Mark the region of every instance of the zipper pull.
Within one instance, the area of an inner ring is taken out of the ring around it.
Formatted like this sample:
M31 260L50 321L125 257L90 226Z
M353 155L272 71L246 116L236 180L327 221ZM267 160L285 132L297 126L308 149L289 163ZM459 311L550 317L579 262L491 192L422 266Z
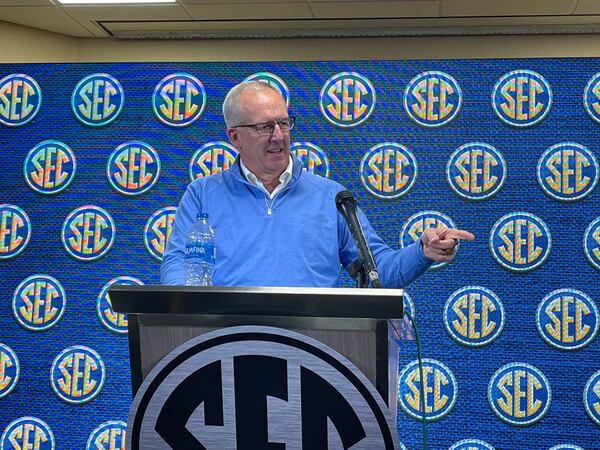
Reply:
M272 214L272 210L271 206L268 206L267 210L267 214L270 216Z

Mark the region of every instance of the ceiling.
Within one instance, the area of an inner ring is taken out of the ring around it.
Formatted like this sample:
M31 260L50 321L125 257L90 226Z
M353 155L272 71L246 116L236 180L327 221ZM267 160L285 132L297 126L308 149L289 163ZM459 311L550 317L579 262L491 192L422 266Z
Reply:
M71 36L132 39L149 38L267 38L367 36L412 36L577 33L600 33L600 0L343 0L179 0L173 4L163 4L60 6L56 0L0 0L0 20Z

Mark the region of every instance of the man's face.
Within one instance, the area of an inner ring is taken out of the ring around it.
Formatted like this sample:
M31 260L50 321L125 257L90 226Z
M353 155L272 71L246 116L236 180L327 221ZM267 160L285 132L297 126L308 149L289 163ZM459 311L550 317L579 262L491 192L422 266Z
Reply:
M289 162L290 146L290 132L284 133L277 124L271 135L259 135L254 127L228 128L227 134L232 144L236 147L245 166L261 181L270 181L280 176L285 170ZM276 91L267 88L252 92L245 92L241 94L240 99L241 108L240 123L234 125L244 125L281 120L289 117L284 99Z

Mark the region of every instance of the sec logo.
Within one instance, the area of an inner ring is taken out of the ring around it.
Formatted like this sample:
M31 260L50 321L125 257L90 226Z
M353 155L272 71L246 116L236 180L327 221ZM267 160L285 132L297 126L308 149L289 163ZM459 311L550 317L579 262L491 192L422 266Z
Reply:
M16 387L20 373L20 367L18 359L15 353L11 348L0 342L0 398L7 396Z
M449 368L439 361L427 358L423 358L423 372L424 380L423 387L425 394L425 418L429 421L440 419L445 416L453 409L458 393L458 387L455 377ZM399 376L398 401L402 409L411 417L421 420L423 416L420 397L421 387L420 389L421 379L418 361L413 361L402 370Z
M569 444L560 444L562 445L557 445L550 448L549 450L584 450L583 448L575 445Z
M153 257L160 261L161 261L174 223L177 207L167 207L162 209L155 211L145 224L144 231L144 243L147 250Z
M418 241L424 230L428 228L456 228L455 224L449 216L437 211L422 211L410 217L404 224L400 234L400 244L402 248L404 248L413 243ZM430 267L433 269L437 269L446 266L448 262L442 263L435 263Z
M60 192L67 188L74 179L76 168L76 161L75 156L70 148L65 144L59 141L53 140L47 140L38 144L29 152L24 161L24 174L25 180L31 189L42 194L55 194Z
M343 127L354 127L366 121L374 110L376 99L376 93L374 88L370 81L365 77L355 72L341 72L331 77L323 86L320 92L320 99L319 104L321 112L327 121L336 126Z
M403 101L405 111L414 122L425 127L438 127L447 124L457 116L462 106L462 92L459 85L453 77L446 73L438 71L426 71L413 78L408 84L404 92Z
M89 436L86 446L86 450L126 450L126 430L127 426L125 422L121 421L108 421L99 425Z
M551 401L551 390L549 382L543 373L534 366L523 363L511 363L500 368L492 377L488 386L488 401L495 414L504 421L513 425L530 425L540 420L548 411Z
M206 103L206 90L198 78L186 73L175 73L167 76L160 81L155 88L152 99L152 104L154 113L159 120L166 125L176 127L180 127L187 126L199 119L204 110Z
M59 322L63 315L66 308L67 299L64 288L59 281L48 275L39 274L28 277L20 283L13 294L12 305L12 309L14 316L20 325L27 329L34 331L42 331L53 327Z
M536 316L536 323L538 331L543 339L552 346L564 350L573 350L581 348L589 344L594 338L598 330L600 319L598 309L592 299L583 292L573 289L559 289L550 293L542 299L537 309Z
M590 223L584 235L584 251L587 258L594 267L600 270L600 216Z
M592 375L586 384L584 391L583 398L585 409L589 416L596 424L600 425L600 370Z
M289 88L283 80L275 74L267 72L258 72L247 77L244 81L251 81L256 80L264 82L268 84L277 90L281 94L285 101L287 106L289 106L290 94Z
M139 141L130 141L120 145L113 151L109 157L106 170L107 177L112 187L118 192L122 194L132 196L139 195L148 191L156 184L160 175L161 165L159 156L155 149L143 142Z
M51 429L45 422L38 418L27 416L15 420L6 427L0 440L0 450L28 449L43 450L55 450L55 439Z
M506 74L495 84L492 94L492 104L495 114L506 124L517 127L527 127L535 125L546 117L550 110L553 98L550 86L544 77L534 71L526 70L516 70Z
M494 448L489 444L483 441L476 439L466 439L458 442L451 446L448 450L494 450Z
M213 141L205 144L196 151L192 157L189 164L188 174L191 181L221 172L227 170L234 163L238 153L237 149L231 145L223 141Z
M546 225L540 218L525 212L515 212L504 216L495 223L490 234L489 241L490 250L494 258L502 267L514 271L528 271L539 267L549 256L551 248L551 237L550 232Z
M592 119L600 123L600 73L596 73L588 82L584 91L583 98L584 106L587 112Z
M582 145L571 142L567 142L554 145L544 152L538 161L537 170L537 178L540 185L546 194L555 199L563 201L573 201L581 199L589 195L595 187L600 176L598 161L592 152Z
M0 123L9 126L20 126L29 122L36 116L40 109L42 102L42 93L40 88L36 81L30 76L23 74L11 74L0 80Z
M113 220L109 213L102 208L92 205L87 205L76 209L68 215L63 224L61 238L64 247L68 254L76 259L86 261L90 261L98 259L105 255L110 249L114 242L116 231L115 225Z
M410 313L411 317L416 318L416 313L413 299L412 298L408 293L409 292L405 291L403 293L403 309L408 312Z
M446 168L446 174L447 180L452 190L462 197L471 200L483 200L494 196L503 186L507 176L507 166L502 154L489 144L478 142L472 142L463 145L453 152L448 161Z
M416 159L411 151L399 144L391 142L385 142L374 146L363 155L360 165L360 179L363 186L369 193L378 198L389 199L401 197L410 191L417 179L418 169Z
M60 399L68 403L75 404L80 404L88 402L94 399L102 389L106 375L104 363L100 356L92 349L88 347L76 345L64 349L53 361L50 373L50 378L53 391Z
M128 332L128 323L126 314L114 312L111 305L108 290L113 285L145 285L142 281L136 278L127 276L122 276L111 279L102 289L97 298L96 305L96 312L99 319L103 326L114 333L124 334Z
M397 432L388 408L368 379L345 358L320 342L301 334L277 328L260 326L243 326L220 329L196 337L177 348L155 366L142 384L135 397L128 417L127 444L131 450L226 448L236 449L297 448L300 441L305 449L344 448L389 450L398 448Z
M114 121L120 114L124 104L124 93L121 85L117 79L108 74L100 73L96 73L87 76L80 81L76 86L72 94L71 101L72 110L76 118L81 122L86 125L97 127L106 125Z
M29 242L31 235L31 221L25 212L20 208L14 205L6 204L0 204L0 260L13 258L22 252L26 247Z
M327 156L323 150L314 144L307 142L295 142L290 146L290 151L302 164L304 170L326 178L329 178L330 166Z
M444 324L447 331L453 339L463 345L476 347L488 344L497 338L503 330L505 319L505 313L503 305L495 293L490 290L480 286L468 286L460 289L451 294L445 305L444 312Z

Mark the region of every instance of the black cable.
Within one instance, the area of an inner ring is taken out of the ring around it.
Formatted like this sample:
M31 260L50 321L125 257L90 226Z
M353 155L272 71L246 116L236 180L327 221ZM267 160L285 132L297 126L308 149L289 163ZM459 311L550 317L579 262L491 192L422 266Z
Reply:
M411 323L413 327L415 334L415 340L417 348L417 356L419 369L420 383L420 403L422 415L421 416L422 422L423 446L423 450L427 450L427 433L425 409L424 373L422 360L421 349L420 341L416 323L409 312L404 311L404 313Z

